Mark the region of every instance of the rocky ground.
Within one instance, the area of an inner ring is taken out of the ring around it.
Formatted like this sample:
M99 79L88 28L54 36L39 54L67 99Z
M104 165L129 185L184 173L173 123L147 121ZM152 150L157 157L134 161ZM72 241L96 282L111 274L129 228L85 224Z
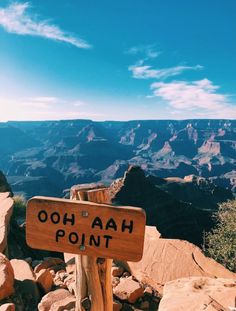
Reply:
M204 256L200 249L189 242L177 239L166 239L162 237L155 227L146 226L144 250L142 261L136 263L128 262L114 261L111 272L113 292L113 310L130 311L134 310L167 311L220 311L233 310L236 306L236 274L231 272L213 260ZM36 310L43 311L75 310L75 263L73 254L59 254L29 249L25 243L24 226L19 226L13 216L13 201L9 192L1 192L0 197L0 311L32 311ZM91 309L88 303L84 307L85 311Z

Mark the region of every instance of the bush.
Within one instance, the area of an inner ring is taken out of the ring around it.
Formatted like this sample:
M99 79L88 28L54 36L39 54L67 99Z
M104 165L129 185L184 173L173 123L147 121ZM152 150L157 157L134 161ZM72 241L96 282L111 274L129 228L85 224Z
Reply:
M206 234L206 240L205 238L206 247L205 251L207 256L211 257L223 265L231 271L236 272L236 199L220 204L219 206L219 210L214 216L216 220L216 225L214 229L210 233Z
M20 218L25 219L26 215L26 200L23 195L17 195L13 197L14 203L13 217L17 219L18 218Z

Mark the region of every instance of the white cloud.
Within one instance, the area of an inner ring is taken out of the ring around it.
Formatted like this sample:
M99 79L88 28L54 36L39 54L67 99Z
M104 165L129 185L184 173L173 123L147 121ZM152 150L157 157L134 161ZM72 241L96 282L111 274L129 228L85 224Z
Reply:
M85 41L74 35L72 35L64 31L57 26L50 23L46 20L38 20L37 15L31 14L27 11L30 7L29 2L21 3L14 2L5 8L0 8L0 24L7 32L22 35L27 35L38 36L49 39L53 40L67 43L75 46L79 48L89 48L92 46Z
M186 111L192 112L196 116L212 117L215 118L236 118L236 105L230 102L229 96L222 94L217 93L219 86L214 85L212 82L207 79L204 79L196 81L191 82L183 81L177 81L168 83L162 82L156 82L151 85L151 89L153 90L153 95L167 102L169 106L173 109L172 114L177 114L182 111L182 112L186 113Z
M193 70L199 70L203 69L203 66L199 65L193 66L177 66L168 68L158 69L153 69L152 66L147 65L143 65L143 60L141 63L140 61L133 65L128 67L129 71L133 72L132 73L133 78L140 79L166 79L166 78L182 74L184 71Z

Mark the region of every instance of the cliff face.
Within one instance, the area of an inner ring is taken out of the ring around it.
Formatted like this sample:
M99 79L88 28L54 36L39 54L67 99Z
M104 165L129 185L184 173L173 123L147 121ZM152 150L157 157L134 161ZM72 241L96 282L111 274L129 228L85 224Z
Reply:
M110 182L124 173L129 164L140 165L149 174L154 176L165 177L177 176L183 178L187 175L197 175L209 178L219 185L226 187L235 191L236 169L236 120L189 120L181 121L165 120L159 121L95 122L88 120L71 120L69 121L35 122L11 122L4 124L0 124L1 145L0 152L0 167L8 177L14 191L25 191L28 197L36 194L33 189L37 189L37 194L61 195L63 189L75 184L97 181Z
M186 202L179 200L169 193L163 190L161 186L156 186L153 182L153 178L149 178L145 177L144 171L138 167L130 167L124 177L112 183L108 190L111 202L118 205L126 205L142 207L146 212L148 225L156 226L163 238L176 238L190 241L196 245L201 245L202 241L203 231L209 231L213 224L212 217L212 210L208 211L204 210L204 206L200 209L190 201Z

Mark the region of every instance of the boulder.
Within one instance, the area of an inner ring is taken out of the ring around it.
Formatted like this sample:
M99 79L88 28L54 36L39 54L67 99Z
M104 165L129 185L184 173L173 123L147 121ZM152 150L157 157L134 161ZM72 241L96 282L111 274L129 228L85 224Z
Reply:
M7 303L0 306L0 311L15 311L15 304L11 303Z
M7 237L9 229L9 224L10 220L13 210L13 203L14 205L13 199L9 197L10 193L8 192L4 193L0 193L0 252L2 252L3 253L6 248L7 244Z
M50 292L43 297L41 301L38 305L38 310L41 311L48 311L65 310L68 304L72 304L73 299L75 300L74 296L68 291L64 289L57 289L57 290ZM64 306L64 310L63 308Z
M43 289L45 293L48 293L51 289L53 285L53 279L52 275L49 270L50 269L41 269L36 275L36 280L40 285Z
M13 259L10 261L14 271L15 279L15 284L16 290L21 296L25 302L27 304L31 303L33 305L37 304L40 298L39 290L36 282L36 278L35 274L28 263L23 260Z
M71 298L71 296L64 299L57 301L51 305L50 311L60 311L71 310L75 310L76 299L73 295Z
M119 267L116 266L112 267L111 272L111 273L113 277L121 277L124 272L124 268L123 267Z
M165 284L164 289L164 294L159 306L159 311L180 311L184 310L193 311L203 311L235 310L236 280L219 278L215 279L207 277L191 277L189 278L184 278L172 281Z
M4 255L0 253L0 300L1 300L13 294L14 292L14 272L9 260Z
M58 258L48 257L49 258L45 258L43 262L39 263L34 269L34 272L37 273L42 269L49 269L47 268L58 270L56 271L63 269L61 268L65 267L65 263L62 259ZM56 268L57 266L59 267L58 269Z
M115 296L121 300L126 300L131 303L135 303L137 299L143 296L144 290L140 285L140 284L132 279L132 277L127 277L129 278L122 278L121 277L120 282L114 289L113 287L113 292Z
M130 270L132 275L141 282L149 285L160 292L163 286L166 282L185 277L196 276L231 278L236 278L236 273L231 272L215 261L205 256L199 248L192 244L186 241L171 239L165 239L159 238L159 234L154 227L146 226L144 249L142 260L138 262L128 262L128 267Z

